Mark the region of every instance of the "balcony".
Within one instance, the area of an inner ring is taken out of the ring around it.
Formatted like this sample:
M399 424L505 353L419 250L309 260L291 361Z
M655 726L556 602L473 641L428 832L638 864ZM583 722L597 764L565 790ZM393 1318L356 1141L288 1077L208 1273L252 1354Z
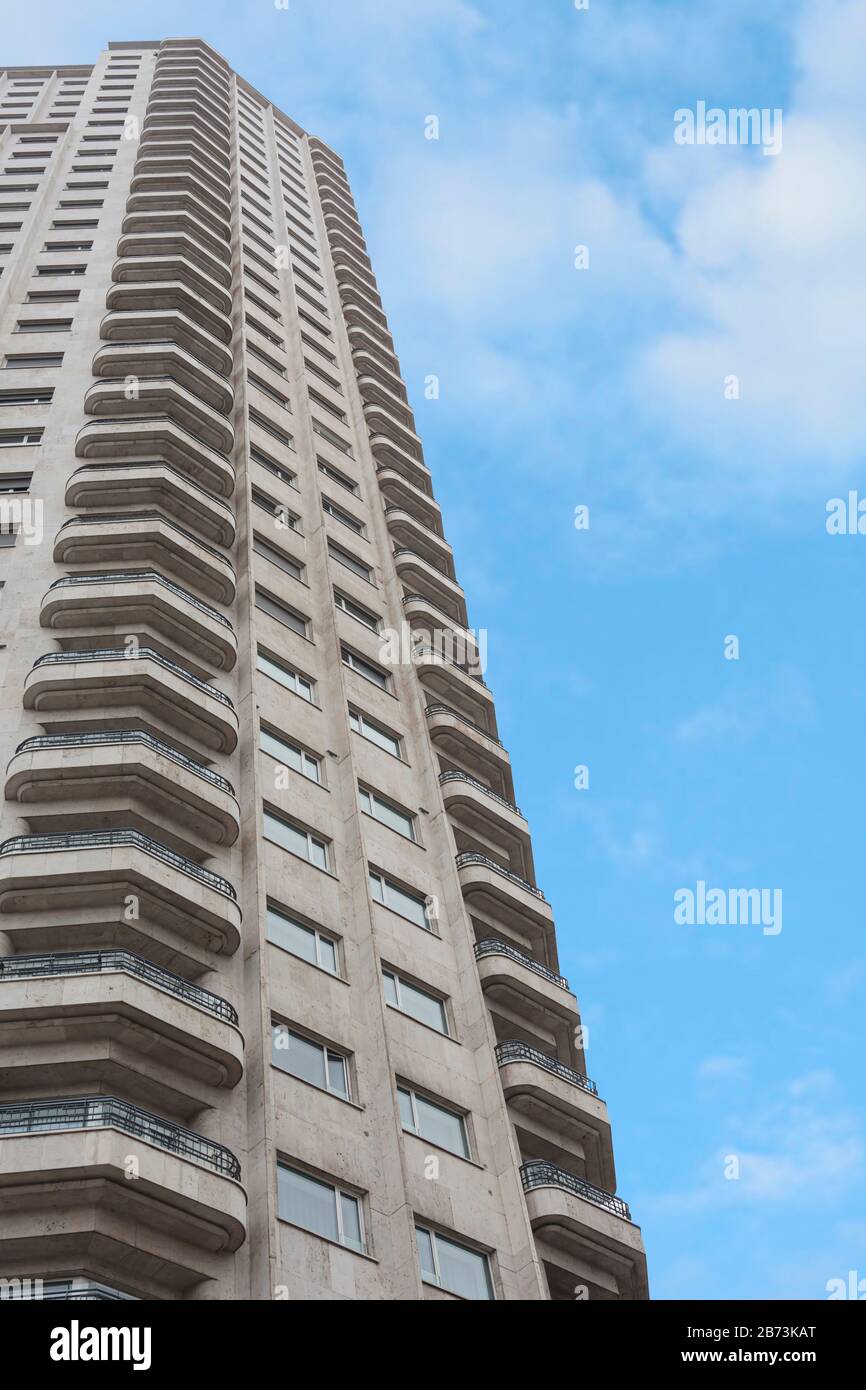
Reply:
M131 649L119 647L103 649L51 652L39 657L25 679L23 707L36 711L44 727L57 726L57 712L74 712L79 718L91 710L90 724L97 729L143 723L157 738L165 731L175 739L189 740L195 753L198 746L216 754L234 752L238 738L238 720L230 697L152 649L144 646L131 654Z
M383 383L378 370L363 375L356 373L359 391L365 406L379 406L403 426L415 434L415 425L414 414L404 399Z
M215 254L222 248L227 260L231 251L231 229L229 223L215 214L208 204L193 194L181 189L170 191L166 189L161 192L136 192L129 195L122 227L124 233L153 230L166 231L178 225L178 220L182 217L198 227L201 239L208 236Z
M495 727L495 709L492 693L483 681L447 659L443 652L433 647L420 646L413 650L413 664L425 690L434 697L431 703L444 704L457 711L469 726L473 725L482 729Z
M114 1096L87 1096L0 1107L0 1263L11 1275L35 1268L48 1279L70 1269L87 1269L89 1279L113 1285L120 1270L127 1289L145 1298L179 1298L196 1285L225 1273L225 1256L242 1245L246 1231L246 1199L240 1184L238 1159L224 1146ZM129 1182L130 1138L138 1167L135 1181Z
M162 75L155 71L154 79L150 89L150 104L156 102L167 105L179 97L191 99L199 102L207 109L212 111L219 121L228 124L230 118L227 94L217 88L200 73L190 73L186 75Z
M151 196L156 202L164 198L171 207L171 200L179 193L187 193L194 197L224 224L231 221L231 204L225 196L225 182L217 183L209 171L199 170L196 164L189 160L180 158L170 162L173 167L157 169L147 167L155 161L138 158L130 184L130 194ZM165 165L170 161L162 160L157 162Z
M649 1297L644 1253L639 1229L632 1224L628 1207L618 1198L551 1163L535 1160L521 1166L521 1178L538 1251L545 1265L553 1299L573 1299L575 1285L583 1285L591 1300L644 1300Z
M227 292L231 292L232 280L232 271L221 256L214 255L199 238L186 231L171 230L163 232L137 232L122 236L116 249L119 259L165 258L171 256L184 258L209 278L210 283L217 285Z
M93 419L83 426L76 437L75 452L78 458L140 459L152 461L155 453L219 497L232 496L235 483L234 469L228 459L179 422L164 415L149 415L132 418L105 418Z
M232 336L231 322L225 313L219 312L203 302L196 278L190 275L190 285L179 279L164 281L155 277L138 282L110 284L106 296L106 305L109 310L128 312L177 311L221 343L230 344ZM189 271L195 270L190 264Z
M135 822L146 833L164 833L179 852L203 855L202 846L188 837L195 837L206 846L234 845L240 832L240 811L231 784L217 772L142 729L111 729L30 737L19 745L7 766L6 800L19 802L21 817L35 830L51 833L67 828L92 829L122 828Z
M156 565L169 571L207 597L228 605L234 601L236 584L234 568L227 557L157 511L146 512L102 513L71 517L62 524L55 540L53 559L60 564L124 563L130 566Z
M368 274L372 275L372 264L366 250L358 250L357 238L351 238L346 235L335 226L329 228L328 237L332 258L338 253L348 256L352 262L357 264L365 270Z
M347 249L339 247L331 247L331 256L334 267L339 277L339 272L344 270L352 273L360 285L366 288L368 292L375 296L381 306L377 282L368 258L360 258Z
M117 420L127 415L138 417L152 412L160 417L176 421L186 433L218 452L228 454L234 446L234 432L230 421L170 375L149 376L135 374L134 396L128 385L119 380L96 381L86 392L84 400L85 412L89 415Z
M216 235L196 216L194 207L177 207L170 212L148 204L145 208L132 211L128 209L122 223L122 238L118 245L118 254L123 254L122 247L126 237L141 238L143 252L151 243L158 246L158 238L164 235L181 235L192 238L225 267L229 275L232 250L229 238L222 234Z
M483 678L481 654L475 635L424 594L404 593L402 602L404 614L411 627L414 641L421 646L435 647L438 643L444 655L457 666L474 677Z
M124 380L130 376L145 379L172 379L212 410L230 416L234 401L231 383L171 339L137 341L105 344L98 349L92 360L93 375L102 380ZM227 448L232 448L233 436L230 425L226 424Z
M555 937L552 910L540 890L485 853L470 851L458 853L456 863L465 903L479 936L505 934L527 948L526 952L554 970L556 962Z
M431 530L425 520L421 520L401 506L391 505L385 507L384 512L389 532L399 551L417 554L430 567L450 579L454 580L454 566L452 546L435 530Z
M366 243L363 236L349 227L343 215L337 211L323 210L323 219L329 239L335 239L339 237L341 244L345 245L356 254L366 257L367 251Z
M341 294L351 294L352 301L364 309L367 314L383 328L387 330L388 326L387 319L382 307L382 302L377 290L370 287L366 279L358 275L351 267L341 264L335 270L337 282Z
M595 1084L583 1073L523 1040L511 1039L498 1043L495 1050L503 1091L523 1156L542 1153L546 1160L581 1168L582 1178L607 1192L615 1191L616 1181L610 1126L606 1105L599 1098Z
M221 119L211 108L195 98L175 96L149 101L144 124L144 130L166 125L187 124L198 130L223 150L227 150L230 143L230 130L227 122Z
M405 479L399 472L382 465L377 468L377 479L383 499L390 506L394 506L412 516L416 522L435 535L442 536L444 530L440 505L428 494Z
M144 132L139 140L139 158L154 162L153 168L161 167L160 161L185 157L193 160L219 180L225 189L229 186L231 178L231 164L218 148L206 140L193 128L180 125L175 127L160 127Z
M151 638L151 644L160 650L163 640L169 649L164 654L173 659L179 650L182 663L199 676L232 669L237 659L237 640L230 622L223 614L153 569L126 572L102 572L66 576L53 582L44 596L40 608L40 626L56 631L85 628L109 629L123 638L142 633ZM76 636L86 648L89 644L89 634Z
M220 1093L237 1085L243 1073L243 1046L234 1009L225 1000L127 950L93 950L0 958L0 1062L6 1097L57 1090L117 1092L137 1105L152 1107L184 1123L220 1101Z
M234 953L240 942L240 914L233 886L223 877L133 829L14 837L0 844L4 873L0 891L0 913L34 912L111 904L122 912L130 896L138 902L140 914L219 953Z
M407 453L388 435L381 433L372 433L369 438L370 447L378 466L394 470L423 492L432 494L432 485L430 475L426 465Z
M445 807L448 813L458 850L470 852L482 845L507 860L510 871L526 882L535 876L529 828L519 809L481 781L461 771L450 770L438 774Z
M382 347L388 352L393 354L394 350L393 340L385 324L379 323L360 295L356 291L349 289L341 289L340 294L344 318L347 325L362 328ZM384 318L384 314L378 317Z
M181 524L196 531L208 542L231 548L235 538L235 520L231 509L204 491L162 460L138 462L110 462L84 465L73 472L67 483L65 498L66 506L113 508L124 504L144 509L155 507L176 517Z
M352 345L353 355L356 350L364 351L386 371L398 377L400 373L400 366L398 358L393 351L387 351L382 345L377 335L372 335L362 326L354 326L347 323L347 335Z
M222 324L225 317L230 316L233 302L231 290L203 270L198 260L178 253L138 256L127 254L116 261L112 269L112 279L115 284L133 286L170 285L178 282L194 293L193 297L216 311L220 317L209 321L205 310L202 306L202 325L220 338L224 331ZM109 295L115 299L121 292L111 290ZM125 307L119 302L108 307ZM168 307L176 307L173 301Z
M352 355L360 390L364 393L366 383L375 381L387 395L387 399L407 405L408 400L406 388L399 374L391 371L384 367L377 356L364 347L353 349Z
M514 790L509 755L494 733L487 728L475 723L460 711L446 704L429 704L425 710L429 731L443 770L467 770L471 773L476 770L482 775L481 779L496 790L509 801L513 802Z

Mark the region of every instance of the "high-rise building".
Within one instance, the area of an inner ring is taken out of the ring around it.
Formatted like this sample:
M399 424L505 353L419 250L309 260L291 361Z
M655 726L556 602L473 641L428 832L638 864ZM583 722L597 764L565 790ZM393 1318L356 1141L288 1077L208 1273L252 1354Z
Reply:
M196 38L110 45L93 66L7 68L0 79L0 526L3 814L0 906L0 1297L173 1299L646 1299L641 1236L616 1188L607 1109L585 1072L577 1001L559 972L552 910L535 882L532 851L483 670L483 636L473 632L342 163Z

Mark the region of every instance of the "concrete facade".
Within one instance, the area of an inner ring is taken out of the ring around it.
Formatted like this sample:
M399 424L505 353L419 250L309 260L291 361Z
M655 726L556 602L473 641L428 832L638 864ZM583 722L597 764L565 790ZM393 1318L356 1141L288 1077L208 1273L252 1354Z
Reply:
M535 883L531 844L471 635L466 608L340 157L258 94L199 38L109 45L92 67L5 69L0 77L0 458L3 828L0 850L0 1279L146 1299L627 1299L648 1297L640 1232L617 1197L607 1109L584 1073L577 1001L558 971L553 913ZM416 646L395 655L387 634L404 631Z

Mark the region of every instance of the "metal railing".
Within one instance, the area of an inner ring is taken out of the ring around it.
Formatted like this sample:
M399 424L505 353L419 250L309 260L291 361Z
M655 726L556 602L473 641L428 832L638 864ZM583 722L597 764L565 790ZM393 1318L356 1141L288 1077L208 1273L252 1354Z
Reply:
M497 737L470 719L466 715L452 707L442 703L429 704L425 709L425 715L444 714L456 718L497 746L504 750L505 746Z
M0 1138L12 1135L52 1132L74 1129L111 1127L140 1138L180 1157L193 1160L239 1182L241 1174L239 1161L228 1148L195 1132L113 1096L91 1096L0 1105Z
M414 656L429 655L435 658L437 665L447 665L487 689L486 683L480 674L476 674L453 661L431 646L424 644L413 648Z
M0 844L0 856L12 853L41 853L81 849L115 848L128 846L139 850L202 882L235 902L237 894L231 883L220 875L199 865L138 831L127 828L102 832L75 832L13 837Z
M227 779L213 770L195 761L166 743L143 730L109 730L105 731L88 731L78 735L66 734L35 736L29 737L17 746L15 754L43 749L142 744L234 797L234 789Z
M401 599L404 605L412 601L420 601L426 604L447 620L452 629L459 629L461 633L470 632L463 623L426 595L418 593L405 593ZM474 634L470 634L474 643Z
M93 584L155 583L165 588L191 605L206 614L221 626L233 631L232 625L227 618L210 605L200 600L179 585L167 579L156 570L143 570L139 571L101 572L63 576L49 585L49 592L59 587Z
M530 1062L593 1095L598 1096L596 1084L586 1076L536 1048L519 1040L509 1040L496 1044L495 1049L496 1060L500 1066L515 1062Z
M574 1195L630 1222L631 1216L628 1205L621 1199L589 1183L585 1180L549 1162L537 1160L532 1160L521 1165L520 1172L524 1191L528 1192L541 1187L556 1187L570 1192Z
M500 938L491 937L475 942L474 952L477 959L491 955L502 955L514 960L526 968L564 989L570 989L568 980Z
M229 708L234 709L233 703L228 695L192 674L176 663L148 647L141 647L130 654L132 649L122 648L107 648L77 651L71 650L47 653L39 657L34 663L34 669L48 664L75 664L92 661L129 660L144 658L157 664L177 675L199 690L206 693Z
M133 513L102 513L87 515L76 515L64 521L58 530L58 535L71 525L88 526L108 525L155 521L167 527L208 554L234 573L234 567L229 559L214 547L156 510L152 509Z
M522 813L519 808L481 781L461 771L449 770L440 773L438 779L441 784L452 782L463 782L481 791L487 796L504 807L522 818Z
M67 977L72 975L121 972L139 978L161 990L194 1005L237 1027L238 1015L234 1007L225 999L138 955L123 949L106 950L0 957L0 982L12 979Z
M546 901L545 897L542 891L489 856L479 852L469 851L460 853L456 857L457 869L472 865L479 865L490 869L503 876L541 900Z

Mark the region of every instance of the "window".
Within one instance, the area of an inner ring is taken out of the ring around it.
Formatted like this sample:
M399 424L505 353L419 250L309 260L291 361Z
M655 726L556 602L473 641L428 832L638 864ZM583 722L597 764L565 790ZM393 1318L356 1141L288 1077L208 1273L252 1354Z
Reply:
M336 589L334 595L335 606L373 631L379 633L380 619Z
M338 958L336 942L319 931L302 923L273 907L269 903L266 916L267 938L270 942L296 956L333 974L338 974Z
M323 509L325 513L360 536L364 538L366 529L363 523L337 506L326 497L323 497L322 502Z
M43 252L69 252L89 250L92 249L93 241L54 241L52 242L46 242L43 247Z
M313 686L312 682L277 660L258 649L257 654L257 669L261 672L310 703L313 702Z
M494 1300L494 1294L487 1256L420 1226L415 1226L422 1280L470 1300Z
M417 836L414 817L359 784L359 800L362 808L366 813L411 841L417 842Z
M251 500L277 521L277 525L300 532L299 523L300 519L295 513L291 512L283 505L278 503L255 487L251 487Z
M308 631L308 620L257 586L256 586L255 593L255 606L261 611L266 613L275 620L302 636L306 638Z
M366 1251L363 1229L360 1198L328 1183L315 1179L280 1162L278 1166L278 1210L280 1218L300 1227L362 1253Z
M296 490L295 475L277 463L261 450L255 446L250 446L250 458L265 468L288 486Z
M335 468L322 460L318 459L318 469L325 476L354 495L358 494L358 486L355 482Z
M383 969L383 979L385 999L388 1004L418 1021L447 1036L450 1034L446 1006L443 999L431 994L390 971Z
M372 568L338 545L335 542L328 540L328 554L338 563L367 582L372 584Z
M424 929L432 931L432 925L430 911L432 900L407 890L376 872L371 870L369 874L370 887L373 898L384 906Z
M266 838L322 869L329 869L327 843L303 828L266 810L264 814L264 829Z
M14 493L25 494L29 492L33 473L8 473L0 475L0 494L9 494Z
M50 403L53 396L53 388L31 388L20 390L0 390L0 407L10 407L36 405Z
M287 741L263 725L260 729L260 747L262 751L275 759L281 764L287 766L318 783L322 781L320 760L293 743Z
M253 550L257 553L297 580L302 581L304 572L303 567L286 554L254 533L253 540Z
M37 277L61 275L71 275L75 276L84 275L86 271L86 266L82 265L49 265L37 267L35 274Z
M57 320L43 319L35 320L17 320L16 331L20 333L35 332L67 332L71 330L72 319L61 319Z
M341 651L343 663L365 679L375 684L384 690L388 690L390 686L390 677L385 671L361 657L349 648L342 646Z
M470 1153L465 1121L462 1115L432 1101L409 1088L398 1085L398 1104L403 1129L459 1156L469 1159Z
M5 369L48 368L59 368L63 361L63 352L54 354L13 354L7 355L3 364Z
M278 1068L345 1099L350 1099L350 1084L348 1060L344 1054L306 1037L282 1023L272 1019L272 1063Z
M316 391L308 386L308 393L311 400L342 422L346 423L346 417L345 413Z
M269 420L251 407L248 412L250 421L276 439L286 447L294 449L294 444L292 437L272 424Z
M41 444L42 438L44 432L42 428L20 430L0 430L0 447L32 446Z
M334 447L348 456L353 457L351 445L326 426L313 417L312 422L312 428L314 432Z
M349 712L349 720L351 728L361 736L376 744L398 758L402 758L400 738L369 719L362 713L350 707Z
M25 303L57 303L78 302L80 295L80 290L32 290L27 292Z
M290 410L290 404L288 398L276 391L260 378L251 372L248 372L248 380L250 384L267 396L285 410Z

